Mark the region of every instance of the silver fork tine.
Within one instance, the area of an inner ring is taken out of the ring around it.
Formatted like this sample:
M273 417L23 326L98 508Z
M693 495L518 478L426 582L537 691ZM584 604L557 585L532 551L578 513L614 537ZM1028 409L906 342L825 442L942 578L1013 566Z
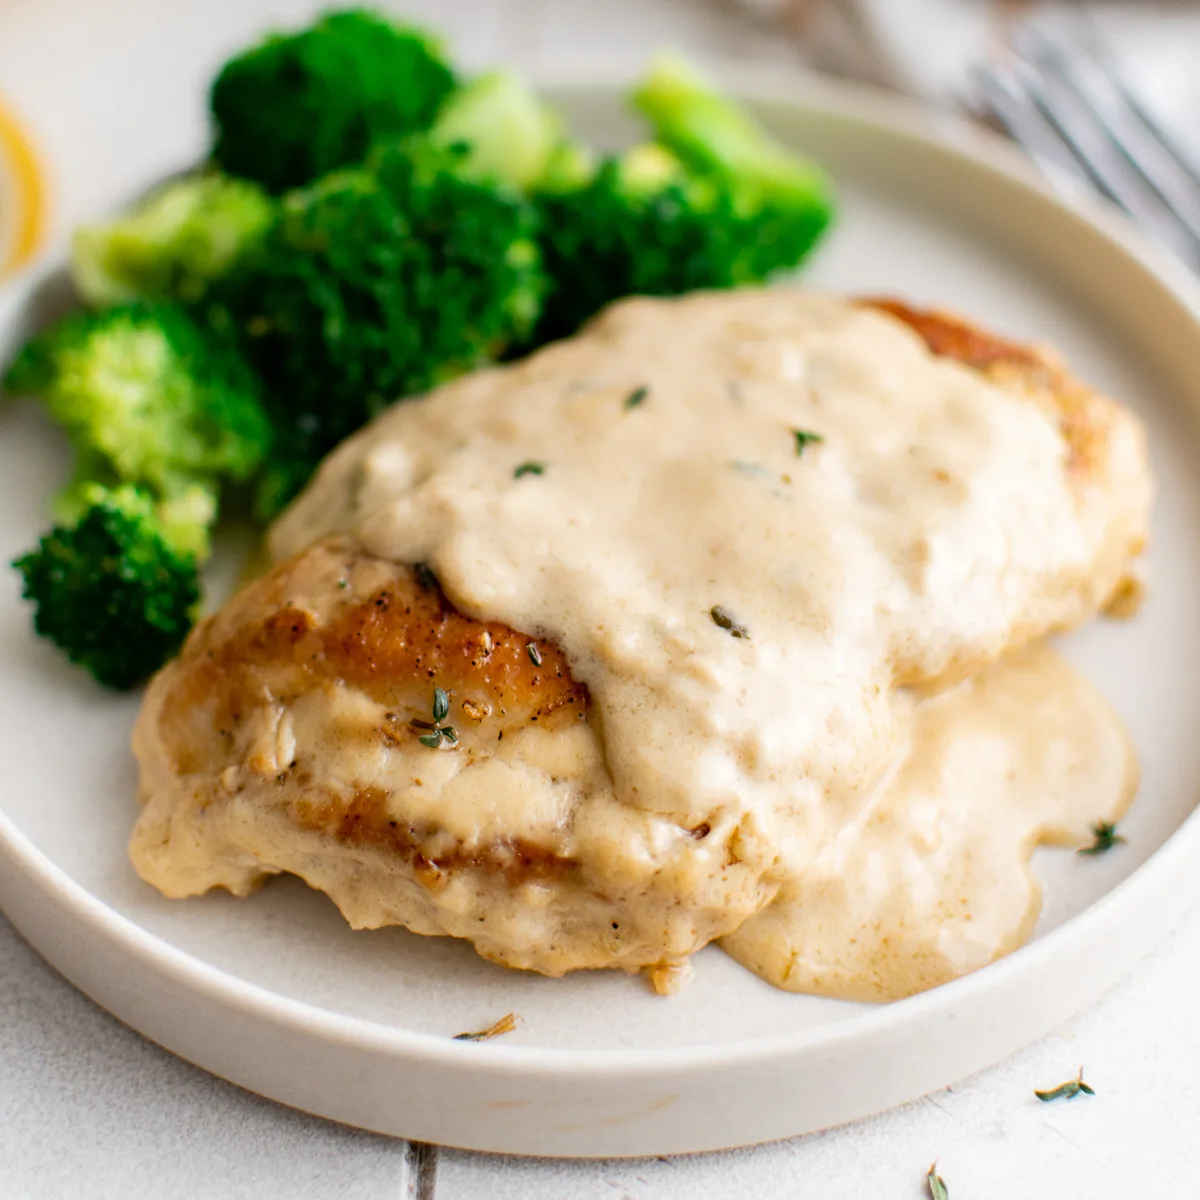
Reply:
M1051 124L1100 189L1136 219L1153 228L1163 225L1165 214L1140 177L1112 142L1087 107L1081 104L1056 80L1048 78L1025 63L1019 63L1018 74L1032 101Z
M1131 107L1128 92L1119 86L1115 76L1090 55L1071 57L1062 48L1031 30L1023 39L1022 51L1040 70L1058 80L1073 93L1079 103L1090 107L1096 114L1109 136L1134 167L1158 194L1175 217L1200 247L1200 186L1187 163L1157 137Z
M1014 54L1007 63L1011 83L1026 95L1028 103L1039 111L1090 177L1092 185L1124 209L1139 224L1193 263L1200 261L1200 244L1177 220L1112 139L1100 117L1090 105L1082 102L1063 81L1046 73L1036 64Z
M1175 135L1166 129L1158 120L1127 87L1115 72L1106 54L1096 55L1096 62L1101 66L1114 89L1143 126L1170 155L1180 168L1200 188L1200 161L1177 141Z
M1131 114L1136 118L1150 135L1171 157L1196 186L1200 188L1200 158L1180 143L1176 135L1166 128L1127 85L1114 59L1107 41L1102 35L1092 12L1083 0L1077 0L1078 8L1076 19L1079 43L1086 49L1089 57L1105 78L1110 87L1118 94Z
M1031 103L1027 94L1004 74L988 65L981 64L975 69L974 78L983 104L1050 180L1062 190L1065 182L1092 190L1095 183L1038 108Z

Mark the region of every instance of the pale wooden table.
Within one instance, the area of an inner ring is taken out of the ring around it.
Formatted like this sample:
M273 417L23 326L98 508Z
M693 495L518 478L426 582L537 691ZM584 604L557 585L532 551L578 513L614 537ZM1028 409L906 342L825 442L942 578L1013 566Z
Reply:
M924 1196L924 1170L936 1156L955 1200L1200 1195L1200 916L1105 1001L1046 1040L958 1087L849 1128L753 1150L683 1159L588 1163L512 1160L445 1150L428 1153L292 1112L210 1077L147 1043L69 988L0 918L0 1200L156 1200L160 1197L331 1200L628 1200L754 1197L758 1200L901 1199ZM0 6L0 90L21 106L50 150L56 177L60 230L120 199L143 183L147 162L186 163L203 137L202 86L214 63L267 20L293 20L314 6L307 0L6 0ZM504 59L536 69L632 68L663 41L676 42L698 56L799 66L799 51L774 29L714 2L690 0L414 0L397 6L442 26L468 64ZM1099 1093L1095 1100L1042 1107L1030 1090L1068 1077L1083 1060Z

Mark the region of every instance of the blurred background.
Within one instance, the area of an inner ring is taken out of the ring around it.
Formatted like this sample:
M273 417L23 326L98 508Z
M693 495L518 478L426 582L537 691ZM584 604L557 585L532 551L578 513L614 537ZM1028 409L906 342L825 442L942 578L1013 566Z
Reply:
M721 65L775 74L815 70L853 77L912 96L942 111L1001 110L1060 183L1102 187L1148 224L1161 217L1163 191L1175 216L1200 223L1200 195L1178 172L1178 153L1170 153L1121 107L1103 110L1114 80L1140 101L1184 155L1200 153L1200 70L1200 6L1192 2L1039 0L380 0L377 6L427 22L444 34L465 66L504 60L541 75L569 77L580 70L631 75L654 48L672 42L719 71ZM265 27L299 23L327 5L311 0L1 0L0 5L0 273L14 269L47 240L138 190L155 172L188 163L205 144L204 84L227 53ZM1036 101L1056 102L1055 116L1099 162L1081 164ZM1067 76L1048 80L1042 35L1070 53ZM1200 244L1167 221L1166 239L1187 254ZM1099 128L1072 88L1082 80L1088 107L1106 118ZM1107 136L1124 121L1124 141ZM1096 51L1102 54L1106 71L1096 71Z

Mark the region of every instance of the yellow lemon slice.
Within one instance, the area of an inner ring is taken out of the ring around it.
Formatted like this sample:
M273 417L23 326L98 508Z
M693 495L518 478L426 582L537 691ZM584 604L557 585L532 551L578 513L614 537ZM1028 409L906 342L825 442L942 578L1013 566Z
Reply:
M29 260L40 246L46 225L46 198L44 177L32 142L5 102L0 97L0 277L16 269Z

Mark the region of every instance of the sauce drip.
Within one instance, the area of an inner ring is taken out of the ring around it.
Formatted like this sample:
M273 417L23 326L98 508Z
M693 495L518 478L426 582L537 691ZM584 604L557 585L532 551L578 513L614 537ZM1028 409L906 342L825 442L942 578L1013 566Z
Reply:
M876 787L863 809L822 848L799 876L785 884L771 905L722 940L723 948L744 965L782 989L859 1000L893 1000L946 982L993 961L1025 942L1040 909L1040 889L1028 863L1037 844L1086 845L1095 822L1119 820L1129 804L1137 784L1136 760L1118 717L1092 687L1044 644L1021 652L942 695L918 702L911 714L909 742L895 765Z

